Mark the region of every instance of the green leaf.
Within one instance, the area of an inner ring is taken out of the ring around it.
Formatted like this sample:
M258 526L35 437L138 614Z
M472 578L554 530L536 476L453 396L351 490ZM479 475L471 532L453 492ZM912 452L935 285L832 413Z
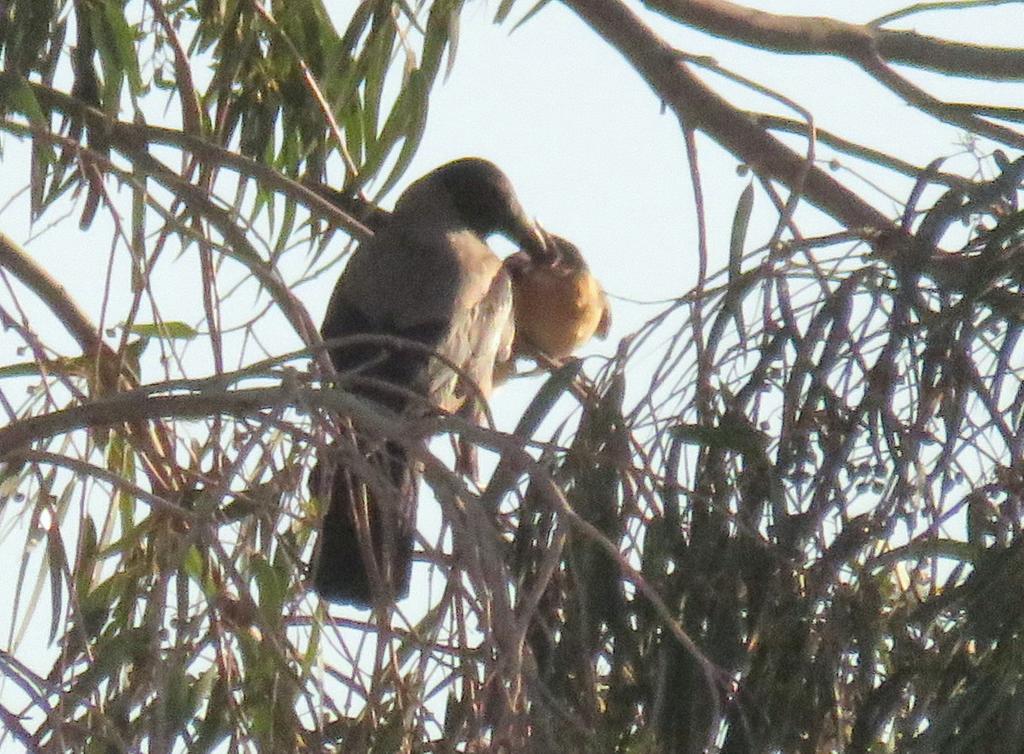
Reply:
M93 576L93 570L96 566L98 549L98 537L94 521L91 515L86 515L82 523L79 539L79 549L74 580L76 592L75 599L79 599L78 595L84 595L89 592Z
M748 182L739 199L735 210L729 249L729 278L730 284L739 277L742 271L741 266L743 250L745 245L754 199L753 182Z
M32 125L45 129L48 125L46 116L27 81L19 76L11 75L0 76L0 113L14 112L27 118Z
M445 50L449 45L457 41L458 31L457 26L453 27L452 17L457 19L462 7L462 2L435 2L431 7L428 19L422 53L420 69L428 82L432 82L440 69L440 62ZM450 70L453 61L454 51L450 53L448 69Z
M217 676L207 705L205 714L199 724L197 735L190 749L194 752L209 752L215 750L221 741L229 735L231 728L229 714L232 705L227 684L222 677Z
M130 373L141 380L141 356L149 344L149 337L142 337L126 345L123 354L124 368Z
M183 322L177 321L146 324L136 324L129 328L129 332L145 337L154 337L167 340L190 340L199 335L198 331Z
M106 465L109 470L116 475L128 481L134 481L134 463L135 457L133 449L120 433L115 433L112 437L107 449ZM117 501L118 509L121 519L121 527L123 531L131 531L134 527L134 521L136 502L135 496L128 491L122 489L117 492Z
M51 606L49 643L52 644L58 633L63 617L63 574L70 569L63 540L61 536L59 526L53 525L48 533L47 540L47 558L49 565ZM62 498L72 493L77 485L69 484L65 489Z
M254 556L250 562L255 574L256 580L259 590L259 599L261 610L270 620L275 620L283 614L283 607L288 585L287 577L269 563L261 556Z
M377 127L379 120L384 86L394 45L395 29L389 13L378 11L375 15L372 29L360 58L360 64L365 66L363 93L364 108L363 112L365 137L369 148L376 145L377 137Z
M501 0L497 11L494 18L495 23L501 24L506 20L512 9L515 3L515 0Z
M285 200L284 212L280 228L277 235L277 240L272 255L271 261L278 259L287 249L288 243L295 225L297 213L297 204L293 198L289 197Z
M143 87L135 51L135 31L128 23L124 14L124 3L114 0L107 0L103 4L102 13L91 17L97 48L104 63L104 69L108 76L115 71L122 76L127 76L132 92L136 94L141 93Z
M357 185L374 176L386 160L397 141L403 137L412 138L414 142L419 143L414 134L422 133L422 123L426 120L427 98L422 76L418 71L413 73L395 103L382 130L379 138L368 153L367 160L362 167L357 181ZM385 193L399 177L398 169L405 169L401 162L391 174L377 195ZM407 164L412 155L406 155L403 149L403 161Z
M748 182L739 199L735 212L730 241L728 269L728 288L723 305L724 312L731 315L736 325L741 345L745 346L746 336L742 304L743 294L750 283L742 281L742 260L754 199L754 191L752 182Z
M186 729L198 708L200 699L197 693L196 680L184 672L186 668L182 664L171 663L168 672L169 676L162 685L162 691L161 696L164 703L164 722L167 732L174 734L179 734Z
M416 153L421 142L426 127L428 110L428 93L424 87L422 90L417 92L418 102L411 115L412 120L408 127L401 151L387 179L377 195L382 195L389 191L405 172ZM414 75L410 80L409 86L422 86L420 76Z
M935 538L915 541L883 553L869 562L866 566L872 570L884 567L889 568L902 561L918 561L930 558L942 558L955 561L975 563L986 550L969 543L956 540Z
M206 577L207 571L204 556L196 545L190 545L182 560L180 568L186 574L201 588L206 596L211 598L215 596L216 590Z
M0 28L0 47L3 51L7 70L21 74L34 70L45 72L47 66L43 65L51 56L44 54L44 47L51 34L50 29L55 13L54 0L17 0L12 3L3 3L0 13L4 18ZM51 42L51 46L61 39L62 33L59 27Z
M538 0L524 16L513 26L512 31L513 33L530 20L548 4L549 0Z
M41 371L37 362L25 362L4 366L0 366L0 378L13 377L33 377L41 375Z
M670 430L671 434L687 444L722 450L738 452L755 460L761 459L769 443L768 437L742 418L726 415L721 418L718 426L712 427L690 424L678 424Z

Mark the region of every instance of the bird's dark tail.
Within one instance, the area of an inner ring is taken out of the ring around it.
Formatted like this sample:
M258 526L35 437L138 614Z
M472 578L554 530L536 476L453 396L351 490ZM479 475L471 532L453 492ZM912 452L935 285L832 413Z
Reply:
M411 568L416 506L416 475L403 448L386 442L383 447L366 455L367 465L372 473L363 479L338 459L337 449L332 447L323 451L310 478L310 491L319 499L328 502L313 560L312 581L314 588L324 600L367 608L379 603L392 603L408 593Z

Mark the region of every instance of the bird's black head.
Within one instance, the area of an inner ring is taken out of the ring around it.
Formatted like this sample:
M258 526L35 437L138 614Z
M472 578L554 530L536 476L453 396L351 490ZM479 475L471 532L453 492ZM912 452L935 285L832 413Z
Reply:
M545 235L527 216L519 202L508 178L495 164L480 158L464 158L446 164L438 168L421 180L437 185L448 193L453 207L466 227L484 238L494 233L499 233L511 239L532 255L545 256L547 252L547 241Z

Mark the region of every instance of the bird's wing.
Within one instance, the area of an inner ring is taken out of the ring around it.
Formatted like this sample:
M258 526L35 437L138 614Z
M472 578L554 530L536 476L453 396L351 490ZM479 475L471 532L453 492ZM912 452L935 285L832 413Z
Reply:
M431 360L429 353L439 348L446 338L461 277L456 261L438 239L424 238L389 227L360 246L349 261L334 290L323 322L322 335L327 340L356 335L383 336L413 341L421 348L401 348L381 342L328 344L335 368L347 378L351 389L400 412L410 407L413 394L425 399L429 394L428 366Z
M350 260L333 293L321 333L327 339L359 334L395 336L415 341L463 370L487 398L490 393L495 360L508 358L514 332L511 286L499 259L482 239L469 231L435 232L431 229L390 227L359 247ZM370 380L387 382L426 398L432 407L456 411L472 391L442 360L431 359L425 350L382 348L380 344L333 346L330 354L339 373L355 369ZM409 405L398 394L386 399L379 390L365 387L360 391L398 411Z
M431 372L431 399L435 406L448 411L458 410L466 401L478 397L488 400L493 388L495 364L509 360L515 330L511 284L501 261L488 246L472 233L458 233L450 236L451 248L459 260L460 279L446 337L438 347L438 353L463 373L458 375L441 363L436 363ZM480 396L473 396L478 389ZM471 416L479 412L472 410Z

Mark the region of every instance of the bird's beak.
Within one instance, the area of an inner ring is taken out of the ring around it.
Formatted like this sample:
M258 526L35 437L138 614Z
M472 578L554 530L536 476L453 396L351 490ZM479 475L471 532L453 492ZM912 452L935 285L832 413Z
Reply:
M526 227L524 235L520 240L521 247L530 257L535 262L550 264L555 263L557 256L557 246L552 236L543 229L539 224L531 223Z
M529 236L532 248L528 248L534 255L547 256L550 254L550 240L548 236L539 225L534 225L530 230Z

